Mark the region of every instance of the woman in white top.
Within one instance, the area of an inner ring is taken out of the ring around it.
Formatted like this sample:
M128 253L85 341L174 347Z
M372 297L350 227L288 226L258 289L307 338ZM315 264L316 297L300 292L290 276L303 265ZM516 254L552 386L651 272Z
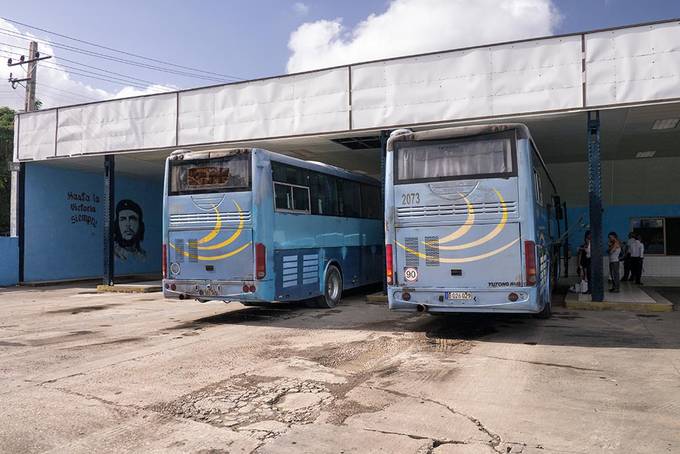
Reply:
M608 235L608 246L609 262L610 274L612 281L612 288L608 291L615 293L619 293L620 281L620 265L621 245L615 232L610 232Z

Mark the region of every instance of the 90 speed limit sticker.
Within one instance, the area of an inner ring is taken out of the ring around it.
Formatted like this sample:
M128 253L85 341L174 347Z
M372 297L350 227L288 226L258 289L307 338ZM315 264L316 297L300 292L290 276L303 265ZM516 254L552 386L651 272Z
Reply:
M406 267L408 268L404 268L404 277L406 281L411 282L417 281L418 277L418 272L417 268L411 267Z

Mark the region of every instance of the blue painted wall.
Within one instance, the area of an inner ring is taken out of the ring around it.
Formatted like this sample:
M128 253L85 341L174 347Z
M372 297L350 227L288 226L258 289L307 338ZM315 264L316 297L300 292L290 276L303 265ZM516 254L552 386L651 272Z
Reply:
M141 245L144 252L144 257L138 256L130 256L126 259L116 258L115 265L115 275L121 275L155 273L161 274L162 254L162 224L163 182L158 180L151 180L135 179L125 176L121 176L116 178L116 189L115 193L117 202L126 199L132 200L142 208L145 227L144 239Z
M102 224L103 208L103 172L93 173L54 167L38 163L31 163L26 166L25 264L25 282L98 277L102 276L103 256L103 228ZM116 275L151 273L160 273L161 249L162 182L137 179L126 176L116 176L116 200L131 199L142 208L146 231L142 245L147 257L129 257L125 260L116 259Z
M19 258L18 247L18 239L15 237L0 237L0 286L10 286L18 284L18 262Z
M630 219L634 217L675 217L680 216L680 205L611 205L604 207L603 220L603 244L607 244L606 236L611 231L616 232L620 238L626 238L630 230ZM567 209L568 219L570 228L569 241L572 254L576 254L578 246L582 244L585 232L589 223L589 218L588 207L583 206L579 207L571 207ZM583 225L576 226L580 218Z

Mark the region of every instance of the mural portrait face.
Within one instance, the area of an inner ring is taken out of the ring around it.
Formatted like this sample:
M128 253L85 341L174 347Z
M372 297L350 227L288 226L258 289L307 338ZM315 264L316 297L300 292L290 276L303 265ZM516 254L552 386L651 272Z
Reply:
M118 227L120 230L122 238L127 241L131 241L139 232L139 217L135 211L127 209L121 210L118 216Z
M127 260L132 257L139 259L145 258L146 253L141 244L144 239L144 234L145 228L143 218L143 212L140 206L130 199L124 199L118 202L115 212L116 214L114 225L114 247L116 257L122 260Z

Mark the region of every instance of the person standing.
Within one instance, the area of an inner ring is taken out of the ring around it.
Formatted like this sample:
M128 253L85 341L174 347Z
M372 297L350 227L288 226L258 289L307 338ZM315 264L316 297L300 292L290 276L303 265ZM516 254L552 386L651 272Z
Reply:
M613 293L618 293L620 285L620 265L621 245L615 232L610 232L608 235L608 248L609 260L610 276L612 280L612 287L609 291Z
M633 242L629 245L629 250L631 258L631 280L634 280L637 285L642 285L641 280L642 271L644 254L644 244L640 240L641 238L639 234L636 234L633 239Z
M628 240L623 246L623 257L624 273L621 281L626 281L633 280L632 273L632 263L630 251L631 246L636 240L632 231L628 235Z
M584 238L584 242L580 249L579 259L580 261L580 265L583 271L583 275L587 283L587 289L585 293L591 293L591 235L590 230L585 232Z

